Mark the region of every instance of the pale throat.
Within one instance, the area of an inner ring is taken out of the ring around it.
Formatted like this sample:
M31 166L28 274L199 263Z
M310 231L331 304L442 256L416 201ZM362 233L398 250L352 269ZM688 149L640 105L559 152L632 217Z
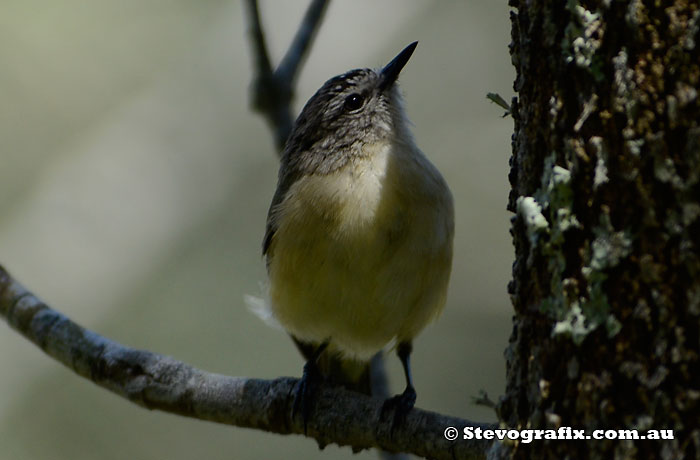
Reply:
M391 171L396 170L390 166L392 156L396 154L390 142L378 142L364 145L361 156L353 157L345 166L327 175L310 175L299 180L292 188L290 198L305 209L297 209L299 219L309 219L311 214L323 221L322 225L329 231L337 236L350 236L382 222L381 209L386 208L388 198L392 202L392 182Z

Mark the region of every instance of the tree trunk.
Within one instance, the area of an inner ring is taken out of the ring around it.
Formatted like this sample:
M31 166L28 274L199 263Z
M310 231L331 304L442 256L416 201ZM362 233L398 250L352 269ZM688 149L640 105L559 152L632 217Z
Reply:
M508 208L515 213L512 231L516 254L510 291L515 310L514 328L507 351L507 390L498 407L501 421L511 428L553 429L570 426L592 436L594 430L638 430L641 437L649 430L673 430L674 440L612 440L568 441L539 440L498 444L492 453L499 458L700 458L700 126L700 52L700 7L697 0L653 1L513 0L511 56L517 72L512 112L515 122L510 179L512 187Z

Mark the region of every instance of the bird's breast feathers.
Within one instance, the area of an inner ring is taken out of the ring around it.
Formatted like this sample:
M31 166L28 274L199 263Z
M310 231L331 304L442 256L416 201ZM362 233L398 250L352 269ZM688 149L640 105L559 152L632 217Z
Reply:
M387 145L366 147L366 156L352 159L341 169L329 174L304 176L291 186L282 206L284 215L279 222L291 221L312 222L323 227L335 237L350 236L359 232L371 231L381 217L377 215L382 199L390 199L391 192L387 187L387 168L389 161L391 147Z
M385 143L366 146L363 155L348 162L342 169L326 175L307 175L300 178L290 187L284 199L273 212L276 228L268 256L272 310L277 319L293 334L301 339L320 341L330 338L338 349L356 357L368 357L394 338L410 339L443 307L451 263L453 223L452 200L448 189L439 173L418 150L406 151L413 147Z

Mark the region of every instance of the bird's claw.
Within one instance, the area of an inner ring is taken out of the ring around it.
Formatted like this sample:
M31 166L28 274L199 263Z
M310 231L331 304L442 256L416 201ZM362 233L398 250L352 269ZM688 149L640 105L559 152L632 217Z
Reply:
M318 390L319 383L322 379L321 375L315 363L311 362L307 362L304 367L303 374L296 386L296 392L292 408L292 418L294 418L300 413L302 417L304 428L304 434L307 435L307 426L315 396Z
M385 418L393 411L393 419L391 425L391 434L393 435L395 429L404 423L408 414L415 405L417 395L415 389L409 386L405 389L403 393L390 398L385 401L382 407L381 414L381 418Z

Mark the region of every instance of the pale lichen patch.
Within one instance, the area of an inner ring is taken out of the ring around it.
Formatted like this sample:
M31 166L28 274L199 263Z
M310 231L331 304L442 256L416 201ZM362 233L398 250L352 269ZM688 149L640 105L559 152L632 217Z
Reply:
M566 63L573 62L579 67L591 70L595 53L601 47L603 32L603 25L600 13L591 11L578 4L575 0L569 0L567 3L567 8L572 14L573 20L566 26L562 47L565 53L565 59Z
M519 197L516 202L518 214L522 216L529 232L535 232L549 228L548 227L548 223L542 212L542 208L533 197Z

